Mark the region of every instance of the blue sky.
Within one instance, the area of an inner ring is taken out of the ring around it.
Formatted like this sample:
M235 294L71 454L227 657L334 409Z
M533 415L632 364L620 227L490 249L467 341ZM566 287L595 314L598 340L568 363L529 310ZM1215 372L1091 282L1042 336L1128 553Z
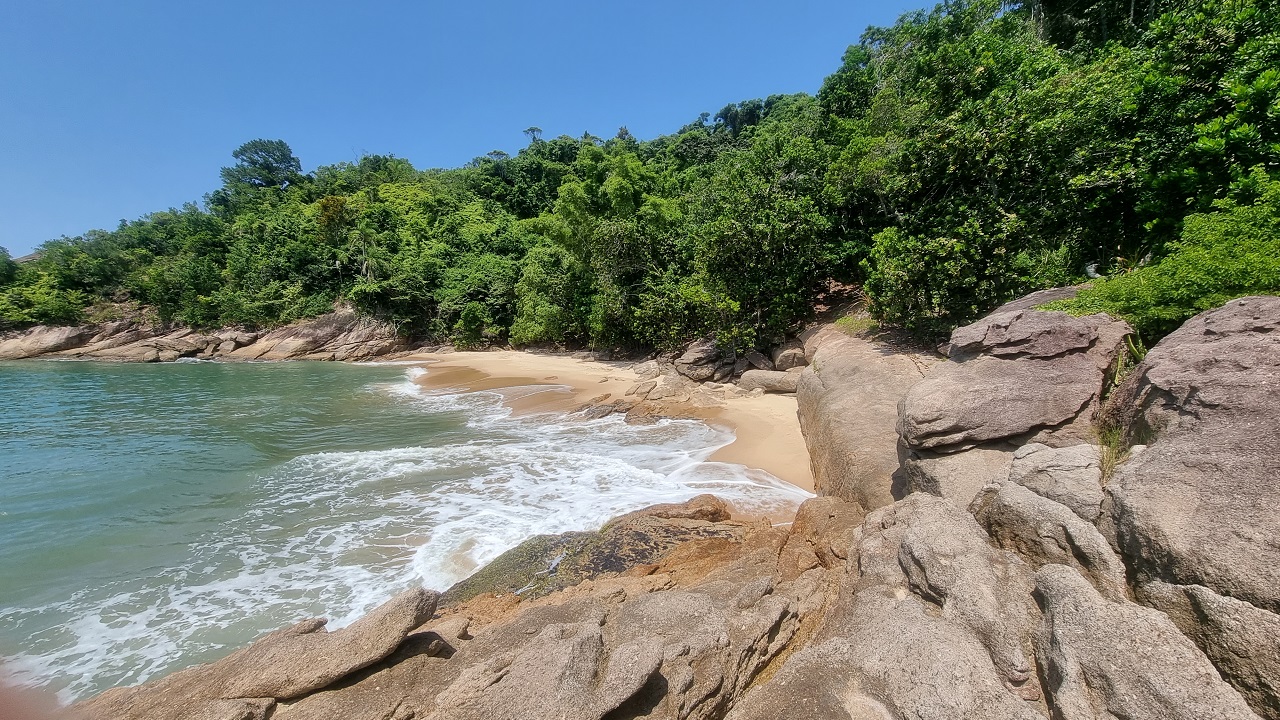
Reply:
M521 130L538 125L547 137L588 132L608 138L623 124L640 139L666 133L729 102L778 93L814 92L868 25L890 24L900 13L929 3L898 0L882 2L596 2L342 2L286 0L183 2L25 0L6 4L0 28L0 244L18 257L49 238L79 233L198 199L219 185L218 172L239 144L257 137L285 139L308 170L368 153L393 153L421 167L454 167L496 148L513 153L527 142Z

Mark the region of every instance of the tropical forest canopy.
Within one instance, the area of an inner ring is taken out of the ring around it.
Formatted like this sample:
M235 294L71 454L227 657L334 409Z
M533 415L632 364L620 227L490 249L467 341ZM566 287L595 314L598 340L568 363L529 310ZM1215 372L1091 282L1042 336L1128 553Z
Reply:
M535 126L517 155L493 151L456 170L418 170L403 158L375 155L306 172L284 140L253 140L235 150L219 187L196 203L42 245L34 259L16 264L0 249L0 326L83 321L131 304L190 327L275 325L327 312L339 301L396 323L408 334L469 344L496 342L672 347L711 334L726 348L764 346L796 328L830 280L861 287L880 321L935 336L1025 292L1105 275L1067 309L1120 313L1152 340L1195 312L1237 295L1280 290L1280 6L1273 0L1043 0L1027 3L961 0L905 15L892 27L870 27L814 96L780 95L732 104L657 139L640 141L623 128L613 137L544 137Z

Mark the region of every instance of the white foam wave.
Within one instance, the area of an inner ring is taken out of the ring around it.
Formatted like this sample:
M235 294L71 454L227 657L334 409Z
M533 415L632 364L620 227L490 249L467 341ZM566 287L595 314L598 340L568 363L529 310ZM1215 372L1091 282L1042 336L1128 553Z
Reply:
M114 582L106 601L99 587L47 606L0 610L0 622L48 628L48 613L66 618L54 628L32 634L30 645L10 661L10 674L21 684L43 684L59 676L63 700L73 700L112 685L137 683L186 665L212 660L264 631L313 615L333 617L335 627L347 624L401 590L414 585L444 589L531 535L590 529L623 512L654 503L681 501L700 493L713 492L749 512L766 515L790 510L809 495L763 471L706 460L715 450L732 441L732 434L694 421L663 420L649 425L628 425L617 415L593 420L555 415L512 416L497 393L426 393L414 381L426 369L410 367L402 381L383 387L391 401L412 403L426 412L460 414L468 428L467 437L458 442L358 452L324 452L298 456L258 479L255 502L216 535L192 543L184 566L156 569L155 575Z

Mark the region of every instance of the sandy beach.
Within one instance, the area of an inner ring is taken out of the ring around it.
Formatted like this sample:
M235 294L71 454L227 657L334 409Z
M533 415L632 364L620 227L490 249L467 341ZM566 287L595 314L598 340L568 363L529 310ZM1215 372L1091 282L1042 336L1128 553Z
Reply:
M430 370L416 381L431 390L500 391L515 412L571 412L585 406L626 399L626 393L640 382L632 362L583 360L564 354L546 354L516 351L421 353L399 359L426 363ZM713 454L710 459L760 469L812 493L813 481L808 454L799 426L794 395L738 396L734 393L712 390L712 403L676 396L662 403L662 415L698 419L733 430L736 440Z

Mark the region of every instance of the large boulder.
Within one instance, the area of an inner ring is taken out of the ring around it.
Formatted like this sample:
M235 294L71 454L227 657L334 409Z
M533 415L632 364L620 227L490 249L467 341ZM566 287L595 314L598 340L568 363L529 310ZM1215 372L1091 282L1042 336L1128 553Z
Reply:
M1146 450L1121 466L1106 488L1103 527L1115 541L1139 585L1154 582L1190 587L1248 604L1259 612L1280 615L1280 483L1280 454L1276 454L1280 406L1280 297L1251 297L1228 302L1225 306L1197 315L1156 345L1116 392L1110 405L1110 417L1120 424L1129 440L1150 444ZM1267 704L1254 707L1280 707L1274 686L1263 692L1250 677L1280 675L1280 658L1273 644L1239 648L1243 656L1218 668L1243 691L1264 694ZM1206 628L1188 633L1203 640L1213 637L1212 625L1224 623L1217 608L1229 607L1202 597L1206 615L1197 620ZM1169 593L1149 593L1144 597L1156 607L1178 614L1183 601L1168 605Z
M408 616L385 610L331 636L344 644L313 644L311 625L278 633L214 665L187 671L135 688L110 692L73 709L83 717L237 720L274 720L543 719L601 720L609 716L704 720L723 717L769 664L811 635L846 563L828 550L839 545L844 553L861 516L856 507L833 499L818 500L800 513L805 519L795 530L727 520L728 505L705 495L683 504L656 506L612 520L579 556L599 559L577 565L595 569L549 595L498 583L464 598L452 592L453 606L397 601L391 606L416 608ZM634 531L654 538L661 528L704 528L673 545L622 555L608 549L615 539ZM373 624L393 631L379 642L361 630ZM540 553L532 567L546 568ZM559 567L578 562L566 555Z
M793 341L779 346L772 351L771 357L774 368L779 371L786 371L798 367L802 367L808 364L803 344L798 341Z
M799 421L809 449L816 492L856 502L868 511L889 504L904 494L905 478L899 468L898 438L895 426L899 401L921 377L932 359L833 331L809 335L811 340L822 339L809 366L800 373L797 391Z
M798 373L792 373L768 370L753 369L744 372L737 385L743 390L748 391L759 389L769 393L796 393L799 380Z
M708 339L695 342L688 347L684 353L675 360L674 367L679 374L698 382L710 380L715 374L721 358L721 354L714 341Z
M536 598L608 573L619 573L636 566L655 563L675 547L693 540L718 539L741 542L751 529L749 524L730 522L730 507L712 495L700 495L684 503L656 505L615 518L599 530L535 536L499 556L471 576L457 583L443 594L442 605L452 605L486 593L514 593L526 598Z
M743 356L750 366L763 371L772 371L776 369L773 363L768 357L756 350L752 349L745 352Z
M950 361L937 366L905 395L900 408L899 431L907 447L915 451L950 452L994 441L1039 439L1054 446L1084 442L1092 436L1092 420L1107 379L1132 328L1103 314L1076 318L1061 312L1045 312L1025 309L999 312L953 332L948 349Z

